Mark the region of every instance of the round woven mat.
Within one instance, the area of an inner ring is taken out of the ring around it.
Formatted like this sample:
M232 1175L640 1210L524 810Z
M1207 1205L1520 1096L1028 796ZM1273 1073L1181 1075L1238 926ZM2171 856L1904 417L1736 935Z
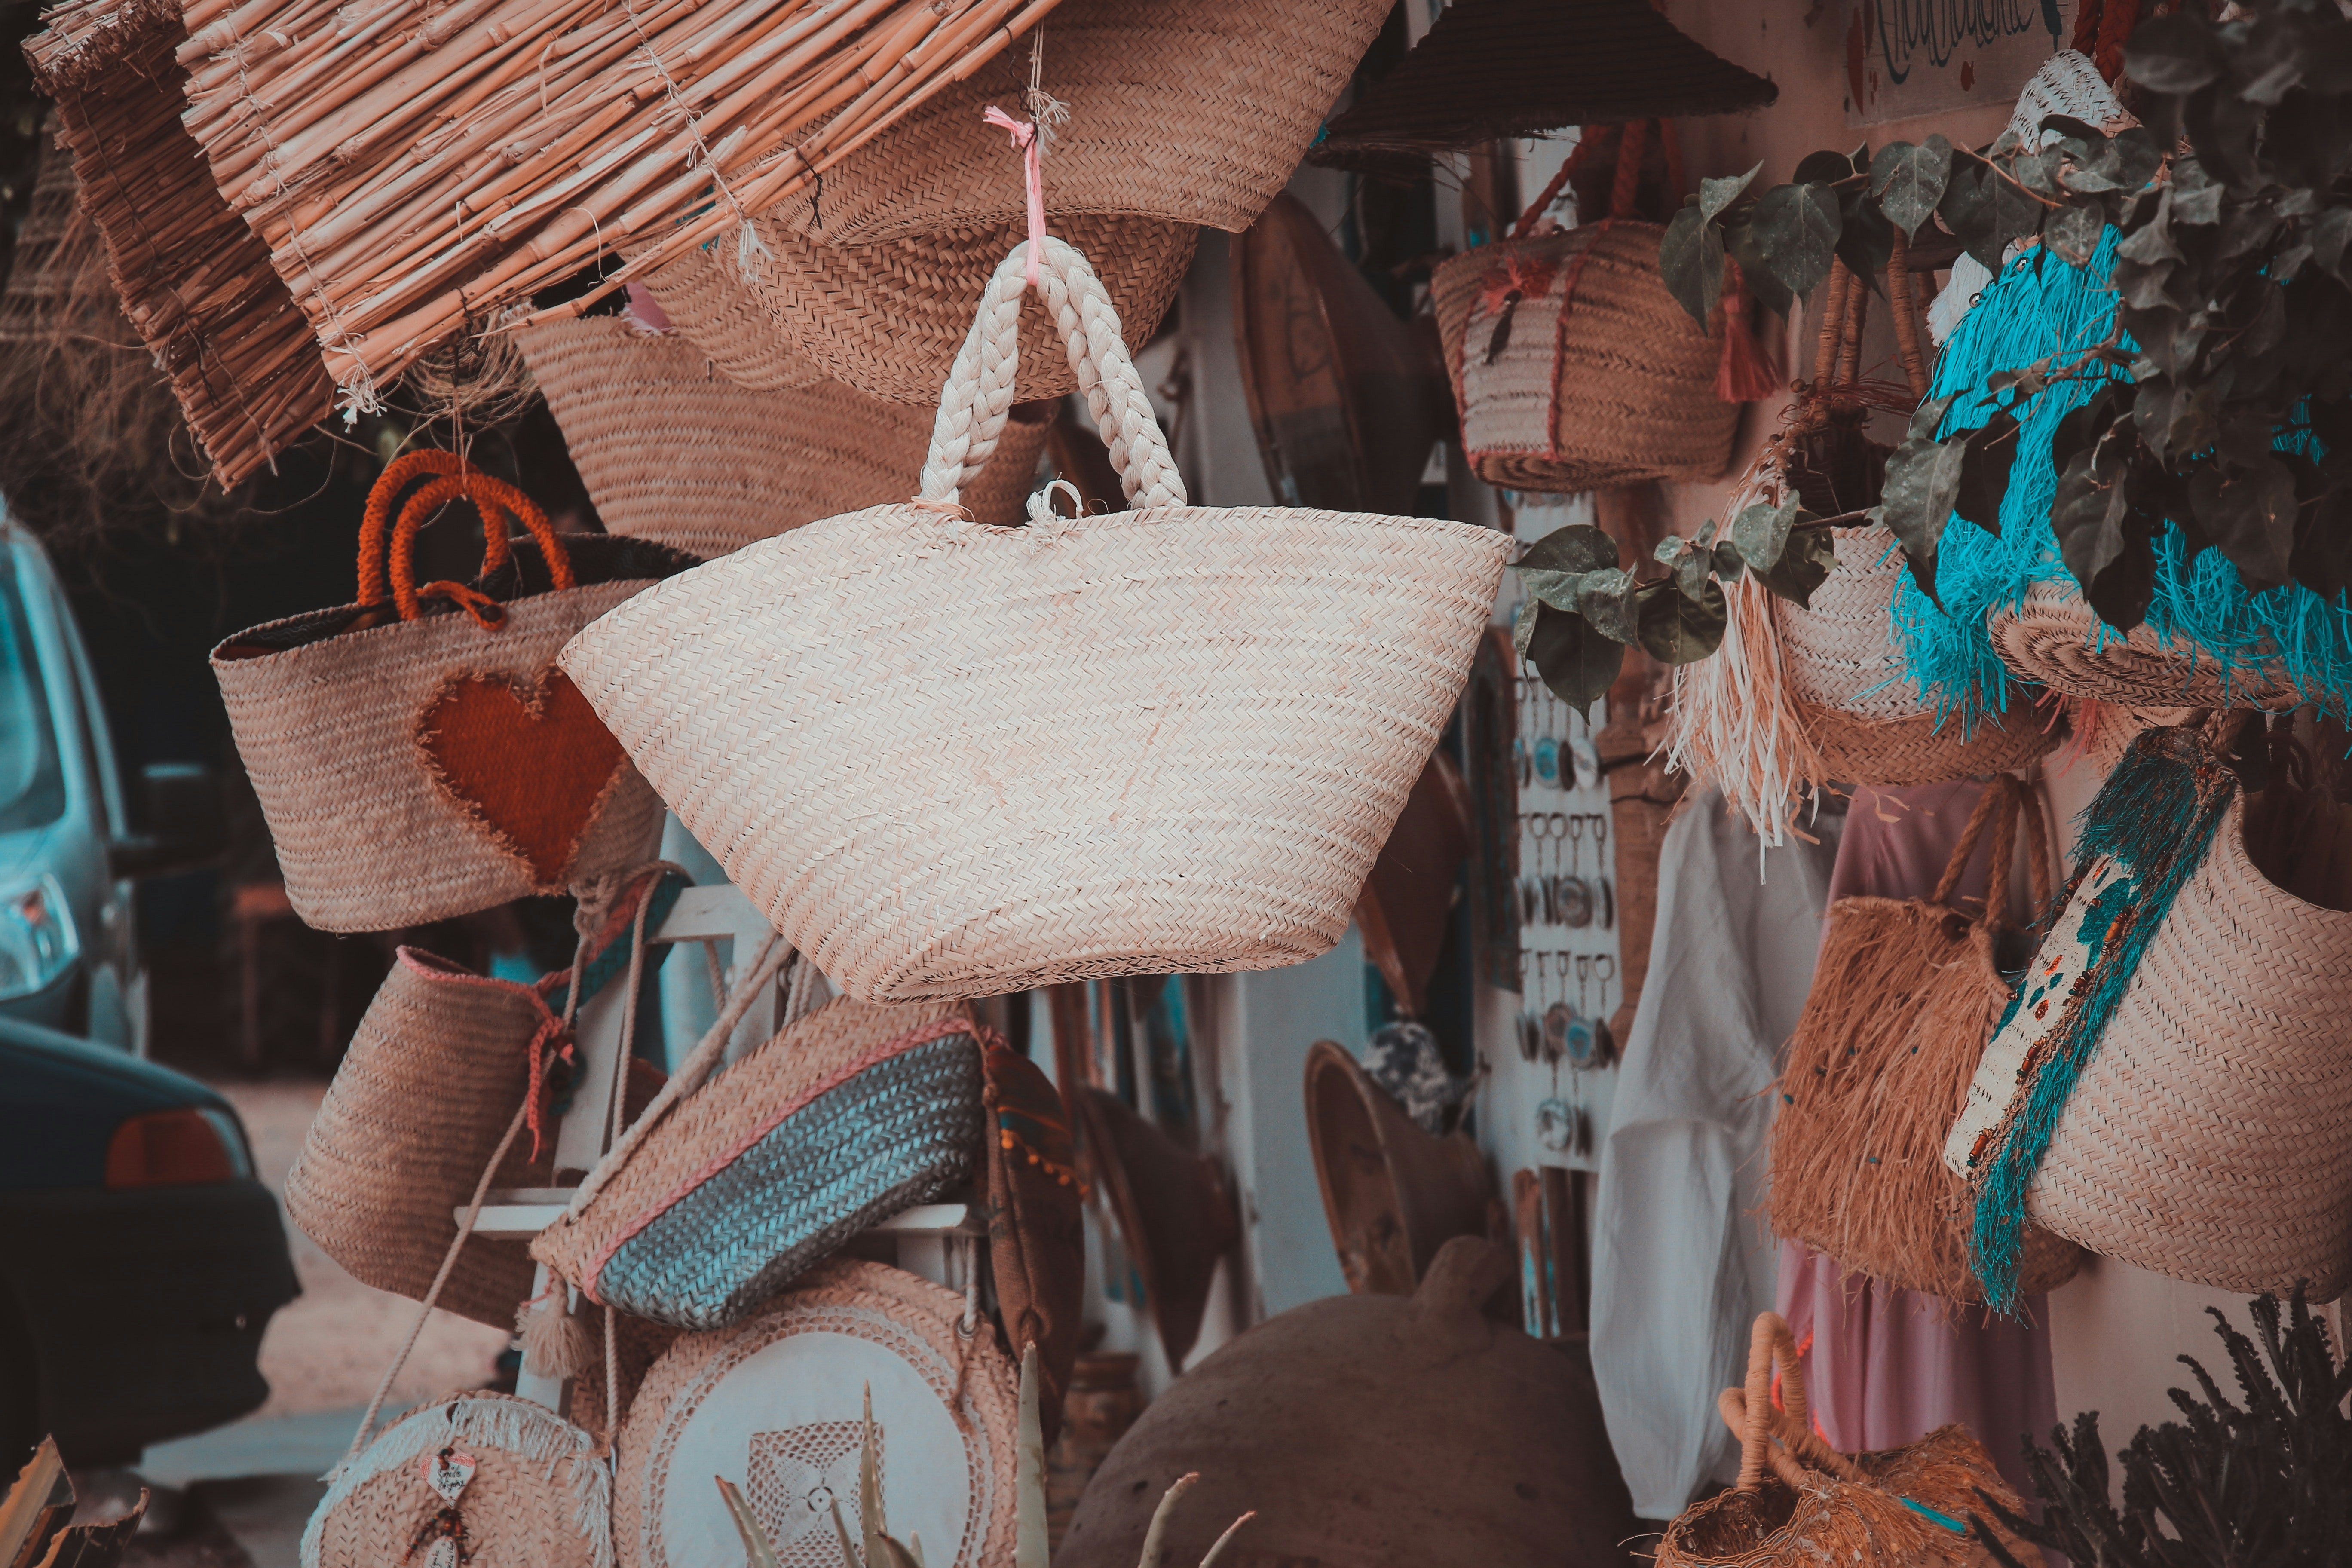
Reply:
M790 386L827 376L873 397L934 407L989 277L1027 232L1023 222L950 229L873 244L840 246L798 234L769 213L751 221L769 254L744 258L726 243L694 250L654 271L646 284L668 316L728 376L753 387ZM1198 233L1192 225L1131 217L1057 216L1051 230L1088 255L1100 273L1131 349L1149 342L1171 302L1192 258ZM1024 401L1060 396L1076 387L1066 353L1041 310L1024 311L1016 396Z
M301 1568L389 1568L425 1562L425 1548L417 1544L445 1501L424 1479L419 1465L446 1447L470 1456L478 1467L456 1503L466 1532L467 1568L611 1568L609 1475L591 1436L539 1404L493 1392L457 1394L412 1411L378 1435L331 1486L307 1526L300 1548Z
M1987 624L1994 647L2004 664L2025 678L2074 695L2132 706L2206 708L2231 707L2291 708L2304 700L2274 658L2252 669L2229 671L2210 651L2184 636L2164 639L2145 624L2124 634L2104 625L2085 601L2068 585L2041 582L2032 586L2019 608L1993 610Z
M709 559L818 519L908 497L915 489L932 430L928 411L869 397L835 381L756 391L727 378L699 345L679 334L645 335L613 316L546 323L520 333L521 346L608 533L650 538ZM1044 420L1009 419L995 457L961 499L982 523L1019 522L1049 427Z
M698 1568L740 1557L740 1541L710 1477L719 1474L740 1487L786 1568L840 1568L840 1549L829 1507L836 1500L854 1539L860 1532L857 1481L863 1395L870 1387L880 1452L882 1504L890 1533L903 1542L919 1534L930 1568L1010 1568L1013 1554L1018 1377L984 1320L970 1340L958 1334L962 1298L910 1274L877 1264L835 1258L740 1325L682 1337L647 1373L623 1423L617 1451L613 1537L621 1568Z
M1107 215L1163 219L1242 232L1284 186L1391 9L1386 0L1332 0L1291 6L1221 0L1064 0L1045 21L1041 85L1071 110L1042 166L1050 226L1064 234L1066 215ZM861 244L971 225L1019 225L1025 212L1021 167L1005 133L982 119L990 105L1024 120L1031 42L1026 37L961 82L952 84L824 174L822 184L772 209L784 226L840 244Z

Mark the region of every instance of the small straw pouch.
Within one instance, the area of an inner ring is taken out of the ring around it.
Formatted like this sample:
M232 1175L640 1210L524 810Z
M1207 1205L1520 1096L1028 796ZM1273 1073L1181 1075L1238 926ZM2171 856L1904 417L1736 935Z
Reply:
M1275 968L1328 952L1347 928L1358 893L1463 688L1510 547L1503 533L1458 522L1288 509L1191 507L1102 288L1083 256L1046 237L1038 283L1083 372L1088 405L1137 510L1066 521L1037 507L1029 528L991 529L957 516L953 502L994 452L1013 395L1028 242L997 268L946 386L919 500L816 521L660 584L577 635L562 662L647 777L776 929L848 994L871 1001L974 997L1081 977Z
M504 1394L456 1393L407 1413L340 1468L301 1536L301 1568L613 1568L610 1469L595 1439L542 1405Z
M2352 1072L2347 1072L2347 1016L2352 1016L2352 914L2306 902L2267 879L2247 856L2244 805L2235 775L2190 729L2150 729L2137 738L2085 815L2077 870L2050 930L1977 1073L1943 1150L1948 1165L1969 1183L1974 1204L1973 1263L1998 1306L2015 1299L2020 1233L2032 1224L2146 1269L2231 1291L2286 1293L2305 1281L2312 1300L2331 1300L2352 1283Z
M975 1026L962 1010L933 1005L878 1007L840 998L814 1011L719 1072L700 1078L701 1063L681 1064L673 1091L657 1100L576 1195L571 1212L531 1242L531 1253L596 1302L685 1329L713 1329L737 1322L861 1229L968 1181L977 1166L983 1142L982 1049Z
M1558 189L1547 189L1505 239L1442 262L1433 275L1432 291L1469 462L1480 479L1498 486L1541 492L1572 492L1655 479L1705 480L1728 467L1741 405L1717 395L1725 333L1702 330L1669 292L1659 271L1663 226L1627 217L1634 188L1621 170L1614 216L1566 231L1540 216ZM1622 147L1637 170L1643 137L1628 133Z
M550 893L644 861L658 843L662 805L553 660L565 640L584 625L695 558L648 542L585 536L566 548L534 504L449 453L419 452L394 460L372 491L361 536L358 603L255 626L223 642L211 655L239 751L269 826L289 898L306 924L333 933L384 931L467 914L525 895ZM414 583L414 535L446 503L464 498L482 511L487 549L476 584ZM403 489L420 478L427 482L402 505L396 529L391 516ZM533 539L509 545L509 518L527 524Z
M1956 1301L1980 1302L1985 1293L1968 1267L1966 1192L1940 1158L1943 1141L2011 993L2002 972L2002 939L2017 935L2009 923L2008 875L2022 814L2038 910L2048 904L2050 852L2038 799L2031 788L2002 773L1988 783L1932 895L1924 900L1852 896L1831 905L1811 993L1787 1052L1772 1145L1770 1203L1773 1228L1832 1258L1845 1269ZM2034 1295L2071 1279L2081 1261L2079 1247L2034 1229L2027 1237L2021 1294ZM1974 919L1957 909L1954 889L1990 825L1988 907Z
M1654 1556L1659 1568L1969 1568L1991 1561L1984 1546L1984 1493L2016 1513L2023 1502L2000 1477L1984 1447L1959 1424L1947 1426L1900 1449L1848 1457L1832 1448L1812 1426L1801 1362L1785 1322L1777 1313L1766 1312L1755 1321L1746 1385L1724 1389L1717 1408L1742 1444L1742 1468L1736 1487L1694 1504L1669 1524ZM2033 1549L2002 1531L2002 1545L2030 1563Z

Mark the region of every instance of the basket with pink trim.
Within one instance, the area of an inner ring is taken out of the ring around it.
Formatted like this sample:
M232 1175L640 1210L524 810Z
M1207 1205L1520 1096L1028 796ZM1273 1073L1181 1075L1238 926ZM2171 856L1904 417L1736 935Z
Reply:
M691 1331L724 1328L741 1321L858 1231L961 1184L981 1164L985 1128L981 1040L963 1009L938 1003L877 1006L843 998L808 1015L683 1097L649 1107L650 1126L634 1130L587 1200L534 1240L530 1252L593 1300Z

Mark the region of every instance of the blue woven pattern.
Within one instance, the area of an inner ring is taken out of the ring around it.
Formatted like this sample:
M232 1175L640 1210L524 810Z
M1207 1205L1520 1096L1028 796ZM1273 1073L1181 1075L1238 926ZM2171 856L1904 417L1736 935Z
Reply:
M737 1323L856 1233L909 1206L929 1200L970 1177L984 1132L981 1051L971 1035L956 1034L898 1053L814 1099L617 1247L595 1279L596 1298L627 1312L692 1330L717 1329ZM727 1093L724 1077L704 1092Z

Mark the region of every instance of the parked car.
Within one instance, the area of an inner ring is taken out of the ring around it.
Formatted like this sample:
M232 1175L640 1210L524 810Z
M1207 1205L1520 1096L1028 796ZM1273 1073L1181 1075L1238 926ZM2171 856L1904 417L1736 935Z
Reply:
M131 1463L147 1444L214 1426L255 1408L268 1395L257 1358L268 1317L299 1291L276 1198L256 1176L245 1131L226 1100L194 1079L113 1048L0 1016L0 1473L11 1474L43 1432L53 1433L72 1465Z
M135 879L193 868L219 851L224 833L217 787L210 770L195 763L163 763L144 770L141 800L127 802L91 667L66 598L37 540L0 515L0 1017L26 1021L144 1056L147 1044L146 991L131 897Z

